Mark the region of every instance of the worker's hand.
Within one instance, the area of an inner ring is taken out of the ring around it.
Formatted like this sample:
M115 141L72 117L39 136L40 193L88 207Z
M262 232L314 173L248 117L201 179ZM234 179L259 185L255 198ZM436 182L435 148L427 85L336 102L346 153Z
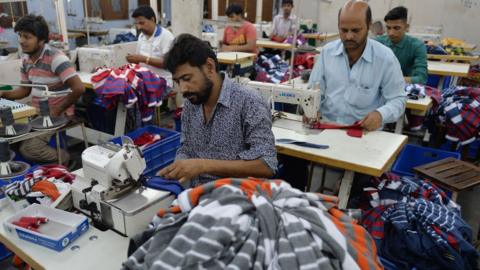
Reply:
M373 131L379 129L382 125L382 118L381 114L377 111L373 111L368 114L367 115L361 122L361 127L369 131Z
M141 63L145 63L147 58L146 56L137 54L129 54L128 56L127 54L126 60L130 63L138 64Z
M222 45L220 48L220 52L228 52L233 50L231 49L232 47L228 45Z
M202 174L204 170L203 166L204 162L200 159L188 159L184 160L177 160L172 164L161 170L156 175L169 179L177 179L181 183L192 179Z

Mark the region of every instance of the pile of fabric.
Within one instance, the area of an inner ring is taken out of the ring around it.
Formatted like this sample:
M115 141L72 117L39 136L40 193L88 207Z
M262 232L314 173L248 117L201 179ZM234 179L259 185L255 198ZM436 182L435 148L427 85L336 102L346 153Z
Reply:
M257 81L275 83L281 83L287 81L289 77L289 64L285 61L277 54L273 55L269 54L261 54L257 59L255 67L257 75L255 80Z
M431 97L432 101L432 110L436 111L441 100L441 92L436 88L431 87L418 84L406 84L405 89L408 98L413 100L417 100L426 96ZM425 118L424 114L418 114L414 111L407 109L406 111L407 123L406 127L410 130L415 131L420 130L423 126Z
M458 145L467 145L473 142L479 137L480 127L480 88L463 87L459 86L443 90L441 99L438 106L432 110L429 115L428 126L432 134L436 133L437 124L441 124L445 126L446 132L445 138L450 141L458 143Z
M47 165L39 167L32 172L26 175L24 180L11 183L5 187L5 194L13 201L27 200L29 204L38 203L46 206L50 206L62 194L70 190L70 185L75 178L75 175L71 174L64 166L58 165Z
M477 269L477 259L479 255L471 243L472 232L470 228L461 218L459 214L459 207L452 201L443 192L430 182L411 177L402 177L389 173L374 179L377 188L365 188L365 192L369 195L371 208L366 211L361 222L376 241L379 255L398 265L399 269L411 269L415 267L419 269Z
M117 68L100 68L94 73L91 79L92 84L97 96L95 103L100 106L108 110L116 108L118 102L123 102L127 108L131 108L137 104L143 123L152 120L155 110L154 108L161 105L163 99L167 93L167 85L165 79L152 72L148 69L137 64L130 64Z
M123 265L123 269L356 269L383 269L377 259L375 245L366 230L336 208L336 199L325 195L302 192L279 180L273 181L254 179L222 179L183 191L170 209L160 211L148 230L132 239L128 253L133 253Z

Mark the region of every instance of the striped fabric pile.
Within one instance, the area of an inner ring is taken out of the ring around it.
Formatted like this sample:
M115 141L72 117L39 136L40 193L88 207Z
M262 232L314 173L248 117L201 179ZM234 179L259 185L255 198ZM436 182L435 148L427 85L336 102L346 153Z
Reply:
M133 238L129 250L130 256L124 264L122 269L290 269L383 269L377 260L375 244L367 232L355 222L336 208L336 198L318 194L302 192L279 180L267 181L256 179L222 179L187 190L180 194L173 206L166 210L162 209L154 219L149 229Z

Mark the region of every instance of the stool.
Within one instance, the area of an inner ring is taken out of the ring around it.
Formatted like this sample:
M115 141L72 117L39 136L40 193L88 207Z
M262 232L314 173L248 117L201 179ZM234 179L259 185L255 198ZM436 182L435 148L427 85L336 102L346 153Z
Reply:
M461 160L450 157L448 158L415 167L412 169L421 176L431 180L440 186L452 192L452 200L456 201L459 192L466 190L480 184L480 168Z

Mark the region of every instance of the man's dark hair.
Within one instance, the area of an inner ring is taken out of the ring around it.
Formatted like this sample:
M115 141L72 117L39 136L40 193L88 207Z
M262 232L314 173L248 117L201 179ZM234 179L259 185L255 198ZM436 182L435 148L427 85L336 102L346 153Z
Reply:
M366 12L366 17L367 29L371 28L370 27L370 25L372 21L372 14L370 6L368 6ZM340 13L341 15L342 8L340 8L338 14L338 20L339 22Z
M402 6L398 6L400 7L396 7L389 11L384 18L384 21L395 20L402 20L406 22L407 22L408 14L408 9Z
M165 65L166 69L173 73L174 73L178 66L188 63L189 65L200 68L202 66L207 63L207 58L212 58L215 62L216 71L219 72L219 66L217 58L215 53L210 46L208 42L202 40L190 34L181 34L174 40L172 46L168 52L165 57Z
M35 36L38 40L42 40L48 43L49 37L49 30L48 25L45 20L42 16L38 16L31 14L23 17L16 23L14 30L16 32L26 32L30 33Z
M154 10L149 6L140 6L132 13L131 17L134 18L136 18L142 16L149 20L150 20L153 18L156 23L156 18Z
M284 6L282 5L290 4L291 6L295 5L293 4L293 0L283 0L281 5Z
M234 4L229 5L225 12L227 16L228 17L229 17L234 14L237 15L239 15L243 17L243 7L241 5L237 4L234 3Z

